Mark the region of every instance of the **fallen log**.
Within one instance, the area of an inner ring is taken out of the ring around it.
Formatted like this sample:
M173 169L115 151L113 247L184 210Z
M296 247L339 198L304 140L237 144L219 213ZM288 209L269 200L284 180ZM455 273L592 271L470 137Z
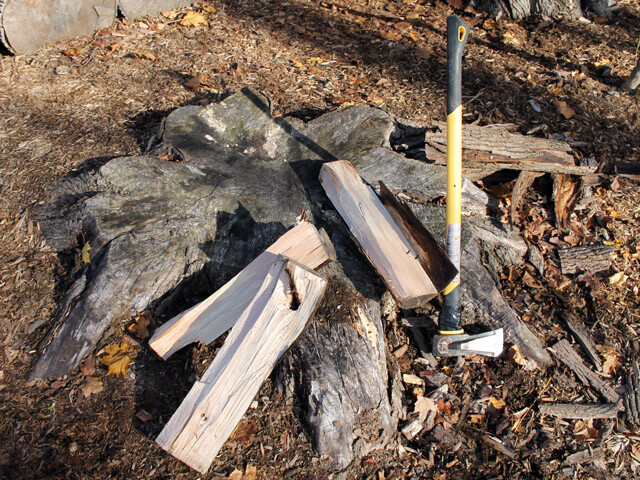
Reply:
M156 441L163 449L201 473L206 473L218 452L246 411L263 383L276 363L302 331L308 320L313 314L326 287L326 281L312 271L277 256L260 288L237 320L223 346L201 379L196 382L182 403L161 432Z
M539 413L549 415L561 418L576 419L616 418L619 411L619 407L616 403L598 404L570 403L541 403L539 406Z
M148 345L165 360L178 350L191 343L198 342L209 344L233 326L240 313L245 310L256 294L266 273L271 266L275 257L280 255L314 270L336 256L329 239L308 222L303 222L287 232L232 279L206 299L166 322L156 330Z
M463 125L463 153L464 163L467 168L478 168L493 165L506 169L522 170L535 172L558 173L576 175L587 175L595 172L595 167L576 165L569 145L563 142L511 133L508 126L500 125L479 126L471 125ZM425 137L425 152L428 159L438 164L446 164L446 123L436 122L436 130L427 130Z
M596 273L608 269L611 263L611 257L614 247L610 245L588 245L582 246L559 248L558 253L560 264L562 274L574 274L582 272L591 272Z
M402 308L414 308L424 305L439 292L421 262L429 263L429 255L433 259L436 253L441 253L435 261L445 265L450 263L440 246L436 251L425 252L417 241L410 241L404 233L409 233L405 223L404 231L398 225L371 188L363 182L353 165L347 161L337 161L324 164L321 169L320 181L329 198L347 224L351 233L362 251L379 273ZM429 270L433 273L443 272L450 275L434 280L440 285L446 286L452 279L455 274L455 269L432 268L428 265Z
M552 351L556 357L570 369L581 380L584 385L590 385L602 395L607 401L618 404L620 398L613 388L592 371L584 364L579 356L568 341L564 339L559 341L552 347Z

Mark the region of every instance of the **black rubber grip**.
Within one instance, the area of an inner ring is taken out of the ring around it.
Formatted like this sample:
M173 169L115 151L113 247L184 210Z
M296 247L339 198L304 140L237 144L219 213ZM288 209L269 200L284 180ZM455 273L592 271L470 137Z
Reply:
M438 331L454 331L462 329L461 311L461 290L459 284L452 292L444 296L443 297L443 306L438 319Z
M447 82L448 86L447 103L447 115L451 114L454 110L460 106L462 101L461 94L461 67L463 50L470 33L470 30L464 21L457 16L453 15L447 17Z

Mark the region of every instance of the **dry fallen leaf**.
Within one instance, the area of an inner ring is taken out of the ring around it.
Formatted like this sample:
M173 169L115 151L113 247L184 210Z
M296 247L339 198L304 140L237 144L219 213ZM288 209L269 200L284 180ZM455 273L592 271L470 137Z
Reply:
M90 356L85 359L80 368L83 376L92 376L95 372L95 362L94 358Z
M199 90L202 87L209 85L209 80L207 75L202 73L198 72L191 78L185 83L185 87L195 90Z
M89 397L93 394L99 393L103 391L103 385L101 381L96 377L89 377L80 387L80 389L85 398Z
M308 63L313 63L317 64L322 62L322 58L320 57L312 57L308 59L307 60Z
M109 375L120 375L125 376L127 371L128 366L131 361L129 354L131 351L131 347L123 340L120 345L114 343L106 346L104 350L106 354L98 359L103 364L109 367L108 372Z
M555 98L551 101L558 114L562 115L565 119L569 119L573 117L576 113L567 103L561 100Z
M395 32L391 31L386 31L382 30L384 31L380 31L380 36L386 40L393 41L397 41L401 39L401 35Z
M208 25L206 18L201 14L194 11L187 11L179 23L181 26L190 27L196 27L200 25Z
M616 373L617 369L620 364L621 355L616 349L608 345L596 345L596 347L604 359L603 368L603 373L608 374Z
M250 441L255 435L258 432L259 428L257 424L248 422L240 422L237 426L228 440L235 441L241 443L245 443Z
M150 325L149 310L144 312L140 313L134 317L134 323L130 325L127 329L130 332L135 334L139 339L143 340L149 337L148 325Z
M82 263L91 263L90 259L90 255L91 247L89 242L85 242L85 243L82 248L81 255Z
M84 47L73 47L62 51L62 54L69 57L77 56L77 55L81 54L84 49Z
M229 475L228 480L257 480L257 468L251 465L247 465L244 473L240 470L236 469Z
M210 6L204 6L202 9L202 11L207 12L205 13L216 14L217 13L217 9L215 7L208 5Z
M492 406L497 410L500 410L506 406L506 402L504 400L496 398L497 397L491 397L489 401Z
M414 408L414 413L417 413L419 422L421 423L425 421L430 411L432 411L437 413L438 407L436 403L433 399L426 397L422 396L418 396Z
M593 427L593 420L577 420L574 426L573 432L575 437L580 440L586 441L590 441L597 440L599 431Z
M615 285L623 283L626 280L627 276L623 273L625 272L617 272L609 277L608 280L610 284Z
M139 58L151 60L152 62L156 60L156 56L151 52L148 50L140 50L136 52L135 51L135 56Z

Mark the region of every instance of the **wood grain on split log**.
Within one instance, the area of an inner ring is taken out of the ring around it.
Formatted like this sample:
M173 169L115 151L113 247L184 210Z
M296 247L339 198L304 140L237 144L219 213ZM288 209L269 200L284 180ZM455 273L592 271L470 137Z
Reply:
M517 211L524 196L537 178L545 174L543 172L521 171L517 179L512 192L510 212L510 216L512 223L516 217Z
M614 249L613 245L587 245L585 246L558 248L558 253L562 274L575 274L581 272L599 272L610 268L611 256Z
M439 292L422 266L414 249L394 220L371 188L365 184L352 164L347 161L337 161L323 164L320 174L320 181L327 195L348 226L352 234L362 251L379 273L402 308L414 308L425 304Z
M520 135L512 133L502 126L489 126L483 127L471 125L463 125L463 163L468 167L472 167L476 164L495 164L508 169L579 175L590 174L594 172L595 168L575 165L570 146L564 142ZM438 131L433 132L427 131L425 135L425 151L428 159L441 164L446 164L446 123L437 122Z
M343 470L355 459L387 444L396 432L398 412L391 412L389 385L394 384L392 371L387 370L387 351L379 303L358 293L338 262L331 262L318 271L329 280L327 291L312 321L283 360L283 374L302 407L303 422L309 427L312 443L319 456L328 455L334 469Z
M620 408L616 403L598 404L566 403L541 403L539 406L540 413L561 418L578 419L616 418Z
M303 222L287 232L232 279L206 299L168 321L158 328L149 342L150 347L165 360L178 350L193 342L211 343L229 329L253 299L261 285L263 279L278 254L314 270L336 256L329 239L308 222Z
M384 183L380 181L380 199L395 222L418 255L418 259L424 270L433 283L437 291L441 291L453 280L458 272L447 256L446 252L433 236L415 216L407 204L401 201L386 187Z
M598 371L602 371L602 364L594 343L593 342L590 335L582 324L569 318L565 317L565 322L569 331L571 332L575 339L581 346Z
M246 411L265 380L277 362L299 335L318 305L326 286L326 281L312 271L277 256L257 293L238 319L221 349L201 379L196 382L182 403L161 432L156 441L163 449L201 473L205 473L218 452Z
M600 377L592 371L584 364L579 356L568 341L564 339L557 342L552 349L554 355L572 371L574 372L584 385L590 385L602 395L608 402L618 403L620 398L613 388Z

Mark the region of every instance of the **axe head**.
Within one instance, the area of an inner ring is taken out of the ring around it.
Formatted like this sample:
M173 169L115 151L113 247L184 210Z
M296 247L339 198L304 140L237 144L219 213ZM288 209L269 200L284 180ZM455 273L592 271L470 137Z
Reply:
M459 334L436 334L433 338L433 356L459 356L473 353L493 357L497 357L503 352L503 328L492 331L473 335L463 333Z

